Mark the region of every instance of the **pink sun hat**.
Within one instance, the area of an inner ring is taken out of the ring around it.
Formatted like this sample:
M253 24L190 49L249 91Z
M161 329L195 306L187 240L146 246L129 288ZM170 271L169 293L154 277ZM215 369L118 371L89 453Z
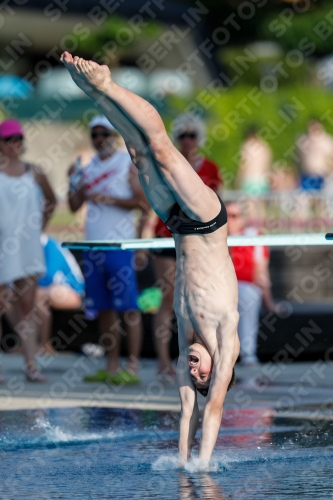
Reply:
M11 119L7 119L0 123L0 138L6 138L15 135L19 135L24 136L24 132L22 127L19 121Z

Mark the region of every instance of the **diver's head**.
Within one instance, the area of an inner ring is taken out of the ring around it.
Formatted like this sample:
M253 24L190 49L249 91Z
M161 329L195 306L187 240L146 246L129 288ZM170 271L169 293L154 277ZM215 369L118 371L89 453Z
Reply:
M208 393L209 381L210 381L213 364L212 359L206 348L200 343L196 342L189 347L189 365L190 375L193 382L199 392L206 389Z
M193 382L198 392L199 392L206 397L208 393L211 377L213 366L213 361L208 351L205 346L200 343L193 343L189 348L189 365L190 375ZM233 368L232 376L228 387L228 391L235 383L235 373Z

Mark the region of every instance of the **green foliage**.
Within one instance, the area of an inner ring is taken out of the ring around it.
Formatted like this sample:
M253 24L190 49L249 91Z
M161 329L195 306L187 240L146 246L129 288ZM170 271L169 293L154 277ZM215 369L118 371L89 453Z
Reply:
M291 59L285 56L282 50L277 46L274 55L259 56L254 46L250 45L246 47L242 46L235 46L222 49L218 55L218 59L222 63L228 77L231 80L242 72L241 80L243 85L259 85L263 77L273 74L278 81L280 86L298 85L303 83L312 79L311 62L301 54L297 59Z
M201 108L208 131L207 145L203 149L203 153L215 161L221 168L227 187L233 187L238 167L238 153L246 131L250 125L255 124L260 130L260 134L269 144L273 151L274 162L296 166L294 145L299 135L305 131L307 122L313 116L321 118L326 130L333 135L333 113L332 94L326 90L302 86L283 88L274 93L269 94L261 92L257 88L258 96L258 105L255 101L253 87L237 86L224 91L218 98L211 97L210 108L205 110L197 97L185 102L177 97L169 100L168 116L163 115L168 129L173 118L184 112L189 104L193 110L193 103ZM326 112L329 118L324 118Z
M333 11L333 0L326 0L324 4L302 13L295 13L291 7L287 7L279 13L268 15L263 21L259 29L259 34L267 39L277 41L286 51L300 49L304 51L302 47L305 39L312 44L313 49L312 53L316 55L332 54L332 47Z
M90 33L89 37L83 40L78 40L78 44L79 50L87 56L92 57L99 62L108 65L114 65L126 54L130 53L136 43L147 40L157 38L163 31L162 25L155 21L149 21L146 26L141 26L138 33L130 27L126 19L116 15L112 15L99 29Z

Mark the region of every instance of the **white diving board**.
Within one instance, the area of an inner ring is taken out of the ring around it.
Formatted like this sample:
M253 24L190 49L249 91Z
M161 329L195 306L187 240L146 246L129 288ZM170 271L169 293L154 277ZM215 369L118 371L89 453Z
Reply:
M324 246L333 244L333 233L303 233L301 234L272 234L253 236L229 236L227 242L229 247L236 246L264 246L275 247L298 246ZM139 239L98 241L100 240L88 241L84 240L75 242L63 242L62 246L70 249L102 251L115 250L163 249L170 248L174 248L175 244L173 238L156 238L154 239Z

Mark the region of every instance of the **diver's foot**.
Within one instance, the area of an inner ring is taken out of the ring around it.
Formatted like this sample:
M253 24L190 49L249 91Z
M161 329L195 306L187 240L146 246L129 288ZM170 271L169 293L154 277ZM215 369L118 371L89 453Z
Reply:
M80 88L88 95L93 91L92 87L75 67L72 55L67 52L64 52L61 56L60 60L61 60L64 65L69 72L75 84Z
M97 90L102 92L106 90L109 86L113 84L109 68L105 65L101 65L91 60L88 61L77 56L73 58L71 54L66 51L61 56L61 60L70 73L71 76L74 81L83 91L89 95L92 92Z

